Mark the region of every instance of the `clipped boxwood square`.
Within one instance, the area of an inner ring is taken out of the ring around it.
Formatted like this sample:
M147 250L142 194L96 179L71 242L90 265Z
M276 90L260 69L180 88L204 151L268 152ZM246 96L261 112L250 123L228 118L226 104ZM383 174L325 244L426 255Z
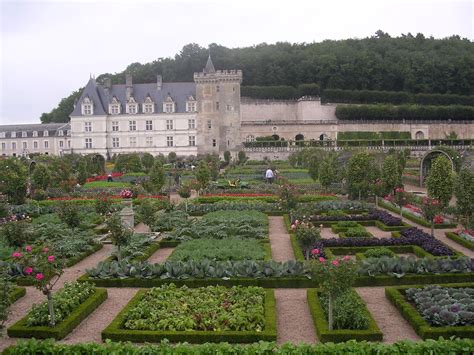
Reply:
M195 343L218 342L247 343L276 340L276 317L274 291L253 287L237 287L227 288L220 286L211 286L204 288L191 289L186 287L178 288L172 284L149 290L139 290L135 296L102 333L102 340L109 339L116 341L149 342L159 342L164 339L174 342L186 342Z

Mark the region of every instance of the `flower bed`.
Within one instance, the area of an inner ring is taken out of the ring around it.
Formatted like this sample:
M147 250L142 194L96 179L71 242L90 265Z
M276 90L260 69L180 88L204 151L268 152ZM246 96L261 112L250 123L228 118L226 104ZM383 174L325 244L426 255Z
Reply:
M116 341L156 342L166 339L170 341L185 341L194 343L215 342L221 342L248 343L262 340L271 341L276 340L276 317L275 302L273 290L265 290L258 288L233 287L229 289L221 286L212 286L205 288L190 289L185 287L179 288L172 284L156 289L138 291L136 295L102 333L102 340L109 339Z
M368 318L368 327L364 330L329 330L324 309L323 309L319 295L316 289L307 289L307 297L318 339L322 342L343 342L349 340L355 340L360 341L364 340L371 341L382 341L383 335L372 316L365 306L361 306L363 314ZM358 298L362 304L363 302L354 290L349 291L355 293L354 297Z
M108 179L109 175L99 175L94 177L88 178L86 179L86 183L89 182L99 181L103 181ZM123 173L119 172L115 172L111 173L111 175L112 178L117 178L123 176Z
M102 303L107 299L107 291L104 289L96 289L94 288L92 293L75 307L58 323L54 327L44 326L28 326L28 320L31 316L31 312L26 316L7 329L7 334L11 337L32 338L43 339L52 338L59 340L63 338L68 334L76 327ZM67 296L71 297L72 295Z
M436 339L440 337L448 338L453 336L474 339L474 326L470 325L462 326L434 326L427 321L420 312L409 300L409 289L424 287L419 285L417 286L408 287L386 288L385 291L386 296L395 307L399 310L402 315L412 326L420 337L424 339ZM468 288L473 289L474 283L467 283L463 284L455 284L439 285L442 286L452 288ZM450 315L446 314L446 318L455 319ZM425 317L431 312L428 308ZM432 302L432 306L436 308L436 304ZM469 301L472 301L472 297ZM436 309L432 309L434 312Z
M446 237L469 249L470 250L474 250L474 241L473 239L472 241L470 236L463 235L465 234L458 231L458 233L448 232L446 232Z

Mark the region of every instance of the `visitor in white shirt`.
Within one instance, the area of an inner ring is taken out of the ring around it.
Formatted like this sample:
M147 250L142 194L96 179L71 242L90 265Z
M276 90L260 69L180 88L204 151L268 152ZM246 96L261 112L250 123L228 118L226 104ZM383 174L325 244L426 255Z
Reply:
M274 178L274 174L272 170L273 169L268 168L265 174L266 181L271 184L272 183Z

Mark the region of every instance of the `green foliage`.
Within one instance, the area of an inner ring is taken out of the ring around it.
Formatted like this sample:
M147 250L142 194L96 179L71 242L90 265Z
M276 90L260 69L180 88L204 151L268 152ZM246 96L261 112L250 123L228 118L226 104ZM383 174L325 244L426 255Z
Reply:
M158 206L151 200L150 199L146 199L140 203L136 209L137 215L137 220L138 220L149 226L153 225L153 224L155 220L155 215L159 210Z
M55 314L56 320L59 324L64 319L76 308L88 298L94 292L95 288L92 283L78 282L72 283L65 283L64 288L55 293L53 296L55 307ZM34 304L28 315L27 326L49 326L49 320L48 305L46 301L40 304Z
M306 258L309 259L309 250L321 237L319 228L317 228L311 223L307 223L304 222L295 224L295 231L296 239L301 246L306 252Z
M248 159L245 152L243 151L239 151L238 154L238 164L240 165L244 164L247 160Z
M150 171L150 175L149 178L144 185L145 188L148 192L156 194L160 193L160 192L164 185L166 181L165 171L163 167L159 161L156 161Z
M364 256L368 258L378 258L383 256L392 257L396 256L396 254L391 250L385 247L377 247L375 248L369 248L365 253L364 251Z
M319 181L322 187L327 190L332 183L336 181L337 169L337 162L335 154L327 154L321 162L319 169Z
M206 259L222 261L227 260L262 260L265 258L265 254L262 243L256 240L250 239L243 239L235 237L220 239L220 240L205 238L187 241L180 243L167 260L174 261L197 261Z
M126 173L135 172L142 172L143 168L141 160L139 155L135 153L129 154L119 154L116 158L115 162L114 171Z
M21 247L27 243L31 238L31 232L30 222L23 220L19 221L12 221L5 224L1 227L1 231L2 239L6 242L8 246L17 248Z
M411 139L411 133L409 132L387 131L377 132L361 131L357 131L353 132L349 131L350 132L338 132L337 137L338 140L370 140L393 139Z
M107 227L109 231L109 236L113 243L117 248L118 260L120 261L122 257L121 248L127 245L132 235L132 232L126 228L123 227L122 222L118 214L114 214L108 218L106 222Z
M156 214L153 223L149 226L154 232L170 231L174 228L178 228L179 226L187 224L188 216L187 212L181 211L171 211L169 212L161 211Z
M154 159L153 155L149 153L144 153L141 158L141 162L143 167L145 170L145 171L149 171L154 165L155 162Z
M0 265L0 329L2 329L5 323L8 318L9 313L9 309L11 302L11 293L13 290L12 284L8 278L6 267Z
M103 215L105 215L111 211L112 205L112 200L107 196L98 196L94 203L95 205L95 209L96 213Z
M402 182L402 171L400 168L399 161L398 157L393 154L385 157L382 168L382 175L381 173L382 184L385 193L388 194L394 191L396 187L401 186Z
M244 97L248 97L258 99L297 99L304 96L319 96L320 89L318 84L312 83L308 84L302 84L295 87L286 85L272 86L241 86L241 95Z
M172 163L176 162L177 158L177 154L174 152L170 152L167 157L167 159L168 163Z
M369 318L364 303L353 290L349 290L336 297L334 304L334 330L351 329L360 330L367 329L369 324ZM318 295L322 307L325 313L327 321L329 302L329 295L326 293L321 293Z
M45 190L47 189L50 183L51 177L49 170L49 168L44 164L37 164L35 168L31 177L33 187L36 189L40 189Z
M296 208L296 207L298 203L298 193L294 185L287 183L283 183L285 184L280 185L278 192L279 200L279 204L284 211L288 212L292 209Z
M338 105L336 108L336 115L338 119L343 120L401 120L405 119L412 120L465 120L469 121L474 119L474 107L457 105L449 106L428 106L406 105L399 106L383 105Z
M375 161L373 156L366 152L359 152L352 156L348 162L346 174L347 185L349 193L349 198L354 199L359 196L366 198L371 187L375 182L379 174L378 169L375 164Z
M112 259L116 260L127 259L125 260L141 259L147 254L147 250L153 243L153 241L149 235L143 234L130 234L126 241L126 244L121 245L120 252L120 259L119 256L119 251L117 250L112 253Z
M196 178L199 183L201 189L205 188L209 185L211 177L211 173L207 163L203 161L201 161L198 166L196 170Z
M69 120L69 115L73 112L75 103L79 98L82 92L83 88L81 88L76 91L73 91L68 97L61 99L57 107L54 108L51 112L47 113L43 113L40 118L41 123L68 122Z
M262 331L265 323L264 306L264 300L265 294L264 289L253 287L243 287L235 286L231 288L220 286L211 286L204 288L190 288L185 287L178 288L173 284L153 288L145 293L136 307L129 309L125 317L123 328L133 330L156 330L187 331L191 330L200 331L223 331L227 330L240 331Z
M455 181L454 188L454 193L456 197L456 208L458 215L464 219L467 226L474 218L474 172L473 172L467 168L462 168L460 172Z
M66 191L70 191L75 184L72 173L72 166L70 162L66 158L60 157L55 157L51 162L49 166L51 177L51 187L58 187L63 189Z
M454 186L454 175L451 163L448 158L443 155L439 155L433 162L430 170L428 175L426 179L426 185L428 193L430 197L438 200L444 207L448 205L452 195Z
M27 169L21 161L15 158L0 159L0 192L8 196L9 201L14 204L20 204L24 203L26 195L27 179Z
M65 203L60 204L57 209L57 211L58 215L62 222L63 222L73 229L79 226L80 222L80 211L78 206L77 205L65 202Z
M344 231L344 237L349 238L369 238L373 237L363 226L360 226L356 227L351 227Z
M77 180L80 185L84 185L89 175L87 169L87 165L85 161L83 160L81 160L78 165L77 172Z
M229 162L230 164L231 158L231 153L229 151L225 151L224 154L224 160L228 166Z

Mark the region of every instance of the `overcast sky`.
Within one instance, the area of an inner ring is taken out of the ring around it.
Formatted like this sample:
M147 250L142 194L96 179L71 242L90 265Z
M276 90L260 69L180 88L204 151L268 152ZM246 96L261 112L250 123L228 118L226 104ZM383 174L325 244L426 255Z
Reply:
M161 57L175 56L186 43L197 43L202 46L215 43L230 47L249 46L263 42L274 43L278 41L301 42L317 42L327 39L362 38L373 35L379 28L395 37L410 32L441 38L456 34L473 40L474 1L470 0L377 0L324 0L285 0L183 1L159 0L101 1L79 0L73 1L1 0L1 51L0 124L39 122L41 112L49 112L64 97L87 83L90 74L112 73L121 71L132 62L148 62Z

